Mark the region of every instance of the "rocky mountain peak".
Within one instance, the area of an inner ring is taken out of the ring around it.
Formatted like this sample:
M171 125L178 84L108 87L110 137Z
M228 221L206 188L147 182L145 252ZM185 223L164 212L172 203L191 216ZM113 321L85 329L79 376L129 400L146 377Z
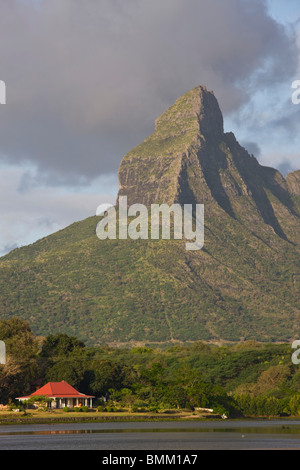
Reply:
M299 195L300 172L291 173L286 180L277 170L263 166L240 145L232 132L224 133L222 113L215 95L204 86L198 86L179 98L156 120L154 132L124 157L119 168L119 195L126 195L129 205L139 203L147 205L164 203L169 204L177 203L188 204L203 203L211 213L220 213L240 221L250 227L254 225L269 230L285 240L287 236L279 220L286 211L299 222L299 210L295 206L294 195Z
M170 131L171 127L176 134L185 133L190 129L193 128L198 130L200 134L207 136L211 135L215 137L223 134L223 117L213 91L208 91L206 87L199 85L184 95L177 99L175 103L162 114L155 122L155 131L162 134Z
M198 171L201 165L197 155L200 149L217 144L222 140L223 132L223 117L216 98L212 91L208 91L205 86L197 86L176 100L155 122L155 130L147 139L128 153L122 160L119 170L119 195L127 195L129 204L142 203L147 205L153 203L192 202L196 199L191 189L184 190L189 179L185 173L188 166L194 171Z

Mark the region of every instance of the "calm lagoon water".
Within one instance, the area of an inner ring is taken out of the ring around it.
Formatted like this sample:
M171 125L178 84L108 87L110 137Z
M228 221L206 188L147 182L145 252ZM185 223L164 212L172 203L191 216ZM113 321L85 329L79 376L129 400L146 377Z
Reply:
M300 420L295 421L285 420L265 420L237 421L225 420L227 421L187 422L158 422L112 423L83 423L40 425L10 425L0 426L0 450L117 450L158 450L252 450L293 449L300 450Z

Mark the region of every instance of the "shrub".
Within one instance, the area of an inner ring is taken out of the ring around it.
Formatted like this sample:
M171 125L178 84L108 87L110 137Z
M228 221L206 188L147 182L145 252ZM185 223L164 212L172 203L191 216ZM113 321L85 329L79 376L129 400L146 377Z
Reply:
M82 405L80 410L83 412L88 412L89 410L88 406L83 405L83 407Z
M49 411L48 407L46 406L44 407L39 407L37 411L40 412L44 412Z
M69 412L69 408L66 406L61 409L65 412Z
M149 405L149 408L148 408L150 412L154 412L157 413L158 411L158 405L154 404L156 405Z
M148 410L149 409L143 406L134 405L131 407L131 411L135 413L136 412L147 412Z
M115 412L116 410L116 408L112 406L108 406L107 408L106 406L106 411L109 412Z

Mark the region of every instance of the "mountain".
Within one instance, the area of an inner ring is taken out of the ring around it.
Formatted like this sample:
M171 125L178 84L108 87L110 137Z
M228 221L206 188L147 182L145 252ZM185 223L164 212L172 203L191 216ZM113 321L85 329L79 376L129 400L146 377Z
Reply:
M148 205L154 203L204 203L209 210L222 209L230 217L242 221L253 229L255 225L262 223L261 230L273 229L277 235L284 239L288 236L297 239L297 233L291 234L285 233L280 220L280 212L287 210L283 215L291 214L295 227L299 227L299 214L295 209L292 195L299 195L300 181L297 172L289 175L286 182L279 172L271 168L264 167L238 143L233 133L223 133L223 117L214 94L199 86L177 100L161 117L156 120L154 133L141 144L128 153L122 160L119 171L119 196L126 195L130 204L138 202ZM273 207L272 200L277 204Z
M186 251L184 240L99 240L94 232L100 217L91 217L68 227L29 246L15 250L0 259L0 317L5 318L12 316L28 319L34 333L42 335L59 332L75 335L90 345L109 344L160 344L203 340L216 343L247 340L288 342L299 337L300 303L299 275L300 267L300 171L292 172L285 178L275 169L263 166L239 144L233 133L224 133L223 117L214 93L200 85L181 97L155 121L155 130L147 139L124 156L120 165L118 202L120 196L127 196L128 204L140 203L149 206L154 203L205 204L205 239L203 250Z

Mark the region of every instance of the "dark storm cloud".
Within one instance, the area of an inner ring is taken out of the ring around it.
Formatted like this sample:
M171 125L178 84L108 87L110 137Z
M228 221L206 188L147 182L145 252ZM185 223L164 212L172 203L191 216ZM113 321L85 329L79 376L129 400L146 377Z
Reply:
M254 142L240 142L241 144L248 152L249 153L253 155L257 158L260 156L261 152L261 150L258 144Z
M284 160L278 165L278 169L284 177L289 173L295 170L295 168L291 165L290 161L286 160Z
M0 48L1 79L5 80L7 88L7 103L0 113L0 152L9 162L32 162L44 176L44 181L55 181L59 184L78 184L109 172L116 172L122 156L146 137L153 129L153 120L179 96L198 84L203 84L214 90L224 113L230 113L246 103L255 91L294 77L297 59L295 43L280 25L268 16L264 1L254 0L152 0L99 0L42 0L38 2L10 0L2 0L0 7ZM31 180L27 178L23 187Z

